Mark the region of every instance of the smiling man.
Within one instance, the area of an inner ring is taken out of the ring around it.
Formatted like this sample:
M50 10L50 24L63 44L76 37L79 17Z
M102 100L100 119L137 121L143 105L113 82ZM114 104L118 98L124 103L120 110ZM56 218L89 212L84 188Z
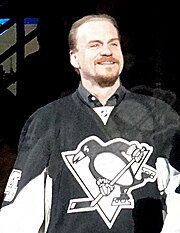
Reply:
M74 27L69 36L70 51L70 55L71 63L79 72L81 77L82 85L89 91L96 96L103 105L106 103L109 98L116 90L120 85L120 81L119 76L122 70L124 61L121 49L120 40L120 36L117 29L117 24L110 17L105 19L100 17L94 18L89 17L84 18L84 23L79 26L78 22L74 24Z
M111 16L103 14L86 16L73 23L69 35L70 62L80 76L81 81L77 90L73 93L50 103L36 111L27 121L22 130L19 145L18 156L5 190L5 196L0 214L0 225L1 233L46 233L139 233L143 232L150 233L175 233L180 232L179 218L180 214L180 196L179 192L180 182L180 169L176 159L178 155L175 144L179 143L179 115L168 105L164 102L155 98L130 92L121 84L120 77L123 67L123 59L117 22ZM162 214L166 212L166 218Z

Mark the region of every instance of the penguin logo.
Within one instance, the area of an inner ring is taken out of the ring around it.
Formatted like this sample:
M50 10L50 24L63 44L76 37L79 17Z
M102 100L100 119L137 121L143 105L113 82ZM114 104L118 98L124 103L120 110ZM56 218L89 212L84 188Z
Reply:
M148 182L154 182L157 177L156 170L152 167L146 164L153 151L152 147L145 143L140 143L137 141L130 141L120 138L116 138L104 143L98 136L90 136L79 143L76 150L62 152L63 159L66 165L82 188L88 197L84 198L80 197L70 200L67 212L70 213L90 211L98 211L98 212L110 230L113 225L117 217L122 209L130 209L134 208L134 200L131 191L144 186Z

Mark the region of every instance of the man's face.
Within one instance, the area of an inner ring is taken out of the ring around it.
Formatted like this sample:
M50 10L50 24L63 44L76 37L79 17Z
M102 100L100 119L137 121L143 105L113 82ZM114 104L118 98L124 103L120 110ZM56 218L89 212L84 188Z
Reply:
M94 82L98 83L102 87L108 86L112 86L116 81L118 79L123 67L123 57L117 30L110 22L103 20L105 21L93 21L86 23L82 25L78 28L77 37L77 51L71 56L75 56L76 61L78 64L78 68L82 79L84 79Z

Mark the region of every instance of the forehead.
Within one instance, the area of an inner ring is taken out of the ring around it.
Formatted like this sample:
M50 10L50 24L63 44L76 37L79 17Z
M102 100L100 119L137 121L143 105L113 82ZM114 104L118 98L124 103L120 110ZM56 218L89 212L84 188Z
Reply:
M118 38L118 32L117 30L112 23L106 20L101 20L103 21L91 21L83 24L78 28L77 35L77 39L82 41L86 42L89 40L106 40L114 38Z

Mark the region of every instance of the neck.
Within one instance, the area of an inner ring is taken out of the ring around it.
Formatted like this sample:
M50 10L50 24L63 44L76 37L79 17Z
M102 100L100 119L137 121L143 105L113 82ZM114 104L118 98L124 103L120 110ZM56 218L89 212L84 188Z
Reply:
M94 96L100 101L102 105L105 105L108 99L113 95L120 85L120 80L118 79L113 86L103 87L102 87L97 84L92 84L91 82L87 82L83 80L82 81L82 85Z

